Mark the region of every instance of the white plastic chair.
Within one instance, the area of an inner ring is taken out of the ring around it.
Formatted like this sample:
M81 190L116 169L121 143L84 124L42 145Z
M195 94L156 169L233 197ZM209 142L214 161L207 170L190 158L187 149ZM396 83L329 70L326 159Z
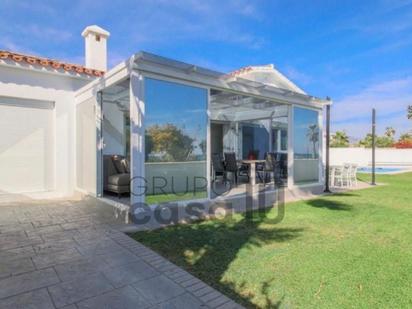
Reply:
M341 187L343 187L344 186L346 181L345 179L345 175L344 166L335 166L333 170L333 175L332 180L333 178L333 182L332 186Z
M358 165L356 164L351 164L350 167L349 177L351 186L357 187L358 183L357 179L357 175Z
M351 164L349 163L345 163L343 167L343 181L346 187L350 187L352 186L351 177Z

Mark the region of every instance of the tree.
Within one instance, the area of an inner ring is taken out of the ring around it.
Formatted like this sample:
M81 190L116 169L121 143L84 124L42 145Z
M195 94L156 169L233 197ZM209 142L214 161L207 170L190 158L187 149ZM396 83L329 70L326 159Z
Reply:
M398 141L400 142L409 141L407 142L412 142L412 133L403 133L405 134L401 134Z
M199 144L199 146L202 152L202 154L206 154L206 150L207 146L206 140L202 140Z
M412 105L409 105L407 111L407 115L408 119L412 120Z
M376 147L382 148L386 148L393 147L393 146L395 142L393 137L391 136L387 136L385 132L385 135L381 136L376 136L375 141ZM359 142L359 146L362 146L367 148L371 148L372 146L372 134L368 133L364 139L360 141Z
M412 148L412 133L405 133L401 135L397 143L394 144L394 147L401 149L410 148Z
M187 135L180 129L176 126L172 124L165 124L163 125L154 125L146 129L146 135L146 153L151 154L151 158L148 160L157 161L155 160L164 161L187 161L194 148L193 143L194 139Z
M387 127L385 130L385 131L384 135L390 138L393 138L396 132L395 129L394 129L391 127Z
M365 138L359 141L358 145L361 146L368 148L372 147L372 135L373 134L369 133L365 136Z
M307 136L312 143L313 147L313 158L315 158L317 153L317 149L316 144L318 143L319 139L319 129L316 123L311 125L309 125Z
M349 147L349 138L346 133L347 132L341 131L336 131L335 134L334 134L331 136L330 147L335 147L333 148L340 147Z

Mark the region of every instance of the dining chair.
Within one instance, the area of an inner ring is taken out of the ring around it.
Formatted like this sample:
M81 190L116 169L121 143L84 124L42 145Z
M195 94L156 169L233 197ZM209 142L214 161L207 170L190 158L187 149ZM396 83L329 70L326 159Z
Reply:
M213 153L212 156L212 160L213 176L213 180L216 181L216 179L219 175L220 176L223 178L223 181L226 181L226 176L227 178L225 166L224 164L222 155L218 153Z
M225 171L233 174L234 176L235 184L239 183L238 182L238 173L239 169L237 164L236 155L234 152L226 152L224 153L225 165Z
M288 169L288 156L286 153L282 153L276 152L276 159L279 163L279 169L280 177L285 179L286 177L287 179Z
M257 170L260 180L264 182L265 185L268 181L267 180L271 181L271 179L273 174L273 180L277 183L281 182L280 181L280 163L277 159L276 153L268 152L266 153L265 154L265 161L262 166L264 168L261 170ZM263 177L261 176L263 173Z

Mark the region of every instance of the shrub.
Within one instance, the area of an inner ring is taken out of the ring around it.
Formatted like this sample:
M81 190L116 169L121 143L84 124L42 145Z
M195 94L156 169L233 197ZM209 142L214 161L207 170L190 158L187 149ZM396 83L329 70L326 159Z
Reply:
M394 144L394 147L398 149L403 149L412 148L412 140L401 140Z

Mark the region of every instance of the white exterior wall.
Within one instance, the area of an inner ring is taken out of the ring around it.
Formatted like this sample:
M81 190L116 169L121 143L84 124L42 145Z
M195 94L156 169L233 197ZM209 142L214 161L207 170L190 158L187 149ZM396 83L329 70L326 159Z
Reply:
M45 72L41 72L21 68L0 66L0 96L54 102L54 109L53 113L54 121L54 154L53 152L54 160L54 180L50 191L36 195L42 198L71 196L74 192L75 173L74 171L75 161L74 150L75 137L74 124L75 119L74 106L74 92L91 81L77 78L72 76ZM2 134L7 134L7 132L2 132ZM25 125L21 124L16 123L16 125Z
M369 148L330 148L330 165L340 165L346 163L354 163L360 166L367 166L371 165L372 157L372 150ZM394 166L392 165L407 166L412 166L412 149L405 149L383 148L376 148L376 161L377 165Z
M76 153L75 168L73 168L76 172L75 190L76 190L85 194L97 195L97 153L98 149L97 144L97 121L96 112L97 98L95 96L78 103L76 106L76 132L75 149Z
M125 116L124 112L120 111L116 104L108 103L103 101L103 119L102 126L104 147L103 150L103 154L112 155L125 155L126 140L125 123Z

